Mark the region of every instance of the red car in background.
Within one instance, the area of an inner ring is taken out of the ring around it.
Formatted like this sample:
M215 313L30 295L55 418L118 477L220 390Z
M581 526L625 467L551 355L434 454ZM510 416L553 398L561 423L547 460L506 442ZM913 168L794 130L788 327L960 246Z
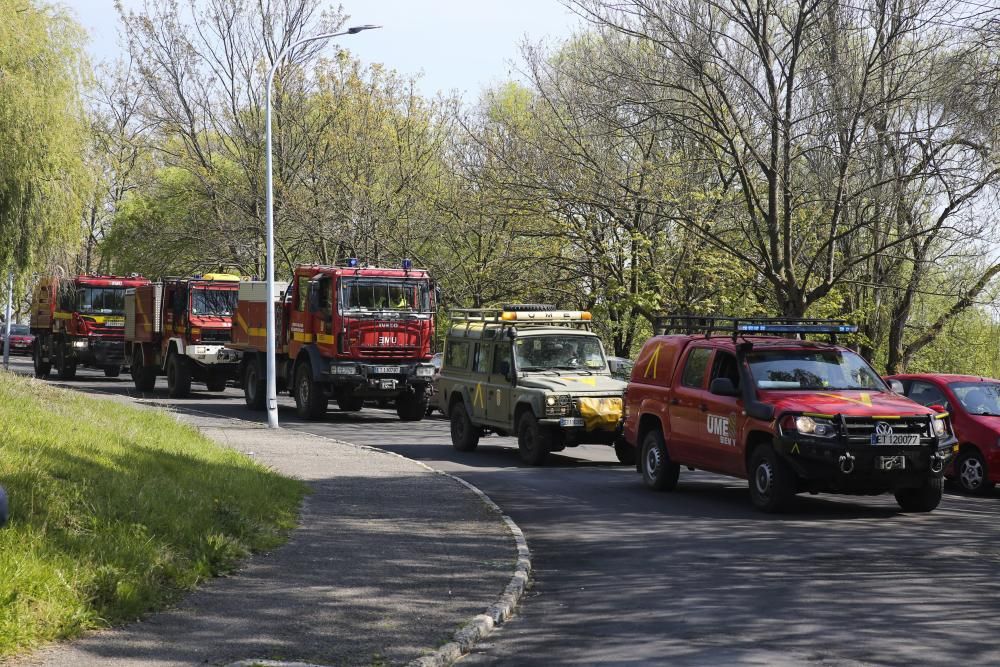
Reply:
M10 354L19 354L30 355L32 352L32 348L34 337L31 333L28 325L16 324L12 324L10 332ZM2 345L3 337L6 331L5 325L0 325L0 345Z
M926 406L939 406L950 413L954 430L960 445L959 453L953 465L947 472L947 476L956 481L965 491L975 494L985 493L1000 481L1000 381L985 377L942 374L901 374L887 377L889 381L897 380L902 384L903 394L912 400Z

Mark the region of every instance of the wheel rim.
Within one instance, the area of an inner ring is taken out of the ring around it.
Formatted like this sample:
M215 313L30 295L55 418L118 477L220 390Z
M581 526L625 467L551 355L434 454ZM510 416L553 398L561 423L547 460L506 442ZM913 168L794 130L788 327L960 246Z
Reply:
M651 479L655 479L659 476L662 463L662 458L660 448L656 445L649 447L646 456L646 465L647 473Z
M309 399L310 383L308 377L303 373L299 383L299 395L302 405L308 405Z
M978 490L983 483L985 475L982 463L975 457L969 457L963 461L960 472L960 477L962 484L966 489L973 490Z
M760 462L755 470L754 479L755 489L760 496L766 498L770 496L773 484L773 470L770 463L766 460Z

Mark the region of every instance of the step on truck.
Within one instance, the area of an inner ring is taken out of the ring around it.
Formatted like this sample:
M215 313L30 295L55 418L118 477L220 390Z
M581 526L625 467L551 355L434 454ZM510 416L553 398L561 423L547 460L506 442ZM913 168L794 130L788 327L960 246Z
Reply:
M226 274L207 274L188 278L168 278L158 282L128 290L125 297L124 312L125 353L136 388L141 391L153 390L158 375L166 375L169 396L182 399L190 394L192 381L204 383L209 392L223 391L228 381L238 379L240 353L228 347L240 280L238 276Z
M857 332L855 325L829 320L670 317L662 321L662 334L647 340L637 358L626 393L624 433L627 442L637 449L637 469L647 487L660 491L675 489L682 466L747 479L752 503L764 512L785 510L799 492L871 495L892 492L903 511L928 512L941 502L943 474L958 447L947 413L935 411L897 394L859 354L836 344L836 336ZM801 339L808 335L830 337L829 342Z
M542 465L549 453L584 444L612 445L621 463L634 464L633 451L620 438L624 382L612 377L600 338L591 329L591 313L584 311L564 311L547 304L520 304L491 309L466 309L450 312L452 326L447 335L444 362L436 385L441 410L450 419L452 446L459 451L473 451L486 433L517 436L520 459L531 465Z
M394 402L398 417L405 422L422 420L427 410L428 386L435 370L430 361L433 351L435 296L429 274L404 261L403 268L361 267L352 259L347 266L301 265L295 268L292 282L282 286L282 293L275 304L267 305L265 282L241 283L231 347L243 353L241 374L247 406L258 411L265 408L266 307L275 307L277 380L278 391L289 391L295 399L297 415L311 420L324 416L331 398L341 411L361 411L365 400L386 400Z
M35 377L48 377L54 365L60 379L73 379L79 365L102 370L107 377L117 377L127 362L124 352L124 302L126 290L149 284L149 280L134 274L129 276L113 276L90 274L70 278L48 277L41 280L33 292L30 327L34 340L32 351Z

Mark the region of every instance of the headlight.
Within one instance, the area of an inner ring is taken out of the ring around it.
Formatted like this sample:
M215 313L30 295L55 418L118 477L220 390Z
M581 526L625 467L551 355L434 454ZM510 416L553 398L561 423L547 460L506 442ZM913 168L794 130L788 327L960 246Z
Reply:
M942 418L943 419L933 419L933 428L935 436L942 437L947 435L948 431L946 423L945 424L946 420Z
M555 396L551 395L547 395L545 401L546 399L546 405L550 406L554 406L556 404L556 400Z
M795 419L795 427L798 432L802 434L819 436L820 437L829 437L835 435L835 429L832 423L818 421L811 417L803 415L799 416Z
M429 377L433 376L434 372L433 366L418 366L416 369L416 376L421 377Z

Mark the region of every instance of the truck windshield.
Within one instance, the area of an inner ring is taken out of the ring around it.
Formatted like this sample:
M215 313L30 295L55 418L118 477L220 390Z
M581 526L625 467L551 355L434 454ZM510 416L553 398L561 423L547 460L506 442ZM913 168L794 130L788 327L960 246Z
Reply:
M343 310L366 311L379 311L386 310L424 312L430 312L430 292L428 280L417 280L372 278L368 279L361 278L346 280L342 283L340 304Z
M235 310L237 299L237 291L232 289L194 288L192 292L191 301L191 313L197 315L231 316Z
M883 392L888 390L881 378L861 357L849 351L831 350L784 350L754 351L747 355L750 371L758 388L768 390L866 390Z
M1000 416L1000 384L989 382L955 382L948 385L961 404L970 414L984 416Z
M514 346L517 371L560 370L602 372L607 372L607 363L599 339L595 336L567 335L542 335L517 338Z
M124 314L125 287L84 287L79 290L78 312L94 314Z

